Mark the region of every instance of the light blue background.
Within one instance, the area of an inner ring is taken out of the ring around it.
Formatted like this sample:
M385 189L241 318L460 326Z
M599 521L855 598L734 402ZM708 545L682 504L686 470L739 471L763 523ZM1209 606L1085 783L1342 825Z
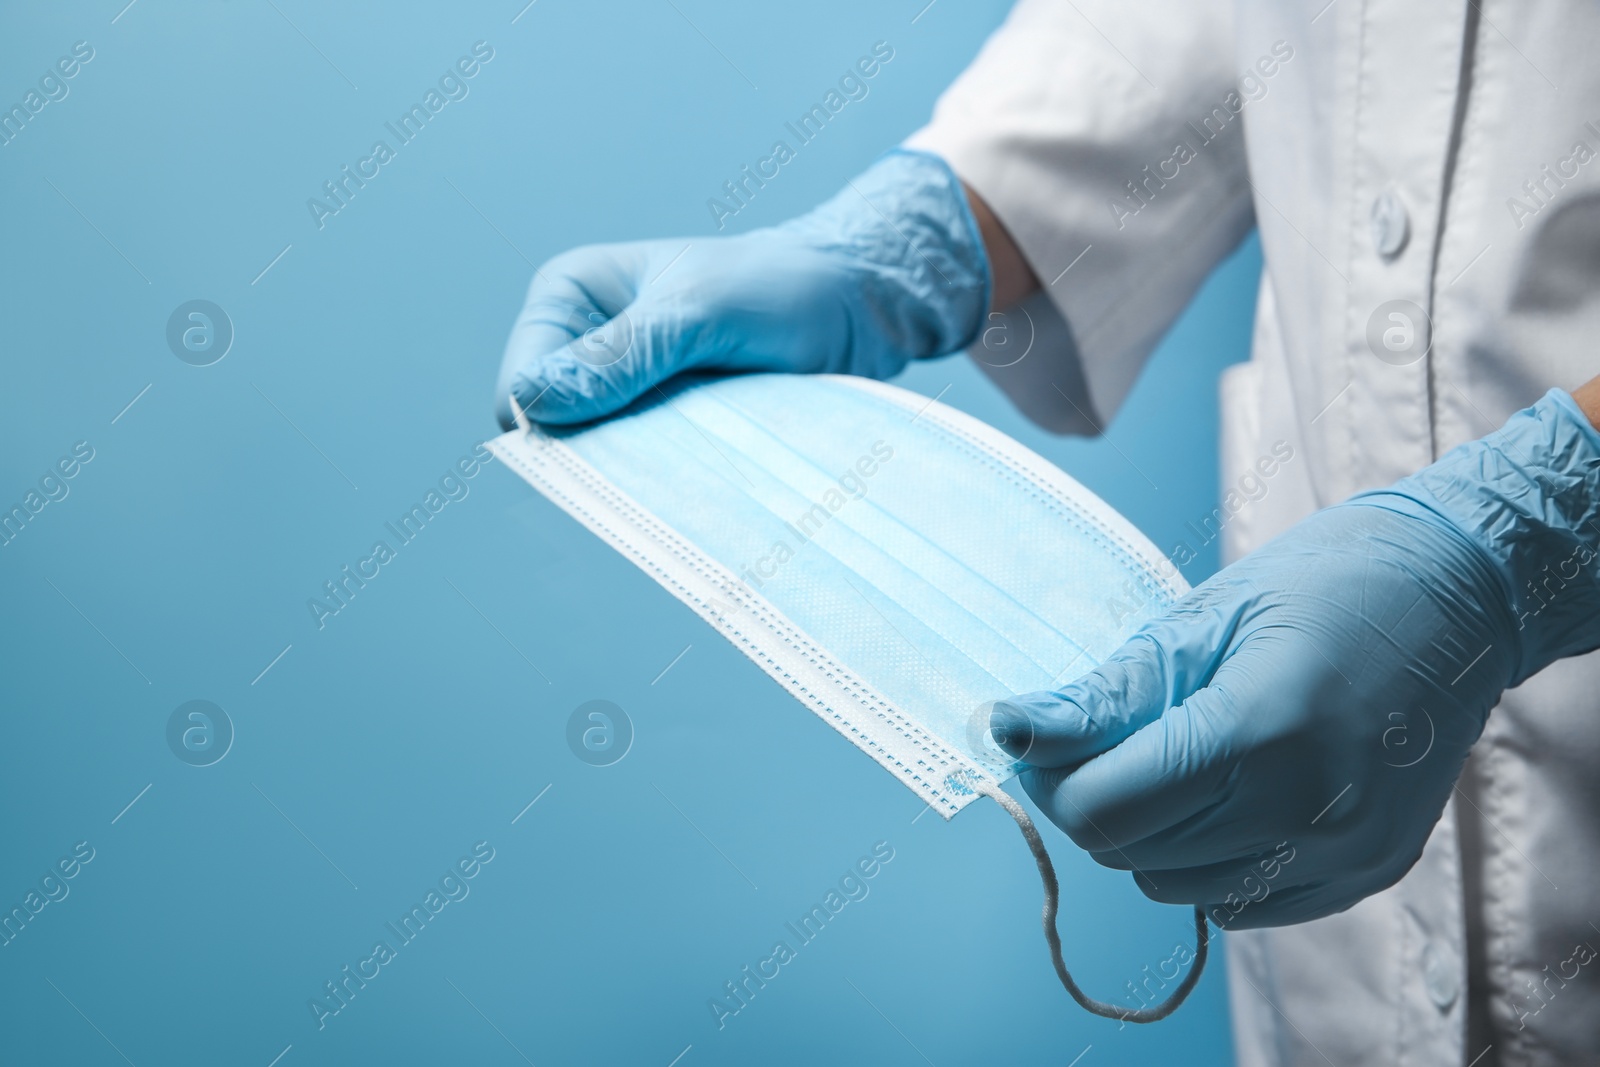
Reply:
M947 825L666 594L498 465L486 471L320 632L305 603L489 434L493 371L533 264L577 242L708 232L707 201L880 39L896 57L731 225L753 228L807 209L913 129L1005 11L1006 3L742 5L718 0L534 3L433 5L137 2L12 6L0 18L0 103L9 108L78 39L96 56L0 155L6 234L0 258L0 502L8 509L79 439L94 459L0 556L4 656L0 907L10 909L77 840L97 855L0 955L0 1058L9 1063L137 1064L550 1063L728 1064L1225 1063L1230 1055L1221 959L1172 1021L1128 1029L1082 1014L1055 983L1038 927L1039 879L1011 821L984 803ZM1062 465L1169 549L1217 498L1215 376L1246 351L1258 258L1253 242L1222 267L1164 345L1105 441L1062 441L1033 430L961 358L917 365L900 380L999 426ZM1087 989L1109 998L1192 936L1186 911L1145 902L1126 875L1100 869L1047 830L1064 879L1066 955ZM320 232L304 203L480 39L495 59ZM480 839L497 858L321 1032L306 1003ZM896 851L872 885L720 1032L706 1005L879 840ZM206 769L180 763L164 740L168 714L196 697L222 704L238 730L228 757ZM596 697L616 701L634 720L634 748L614 767L585 766L566 747L568 714ZM195 369L166 349L167 315L194 297L224 306L238 334L225 360ZM1192 581L1216 566L1209 550L1186 570Z

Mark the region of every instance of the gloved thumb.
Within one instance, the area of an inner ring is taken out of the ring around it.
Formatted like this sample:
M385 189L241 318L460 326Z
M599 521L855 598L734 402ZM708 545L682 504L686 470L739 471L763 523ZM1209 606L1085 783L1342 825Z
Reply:
M563 346L540 357L512 379L509 391L532 421L561 425L578 424L615 413L682 368L681 332L675 314L663 314L638 302L609 317L594 316L597 321Z
M1206 685L1226 653L1233 621L1210 612L1187 612L1169 615L1146 626L1094 670L1057 689L1020 695L995 702L989 723L994 741L1009 755L1036 767L1055 768L1072 767L1111 749Z
M497 389L496 408L502 428L514 425L513 402L533 421L574 425L616 412L680 368L681 339L677 316L660 302L640 297L641 283L649 268L652 245L628 246L596 246L570 252L546 264L537 275L507 345Z

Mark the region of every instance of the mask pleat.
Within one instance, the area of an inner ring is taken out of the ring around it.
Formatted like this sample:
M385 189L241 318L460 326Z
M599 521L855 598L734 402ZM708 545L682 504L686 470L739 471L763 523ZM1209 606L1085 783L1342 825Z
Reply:
M1010 763L987 742L985 703L999 696L1057 685L1096 666L1137 620L1163 603L1129 579L1137 564L1062 499L1024 484L1015 471L939 424L865 392L822 380L754 376L678 391L607 424L558 436L607 478L759 593L852 669L872 678L885 697L915 712L931 731L996 770L1009 771Z

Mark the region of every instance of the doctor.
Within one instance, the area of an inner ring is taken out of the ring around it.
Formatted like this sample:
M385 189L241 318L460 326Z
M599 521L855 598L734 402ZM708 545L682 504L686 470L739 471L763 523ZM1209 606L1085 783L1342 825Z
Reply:
M1252 359L1224 376L1223 477L1236 482L1286 441L1300 457L1225 525L1226 567L1088 676L1055 692L1019 695L995 710L996 738L1033 766L1022 780L1040 809L1105 865L1129 870L1152 899L1202 905L1227 936L1233 1020L1241 1064L1549 1065L1600 1062L1600 661L1600 528L1600 382L1580 386L1600 368L1600 6L1568 0L1312 0L1290 4L1251 0L1023 0L939 103L931 124L807 216L743 236L591 247L562 254L540 269L509 343L497 391L504 426L510 393L534 420L567 424L611 413L684 368L846 372L887 378L911 359L962 350L995 324L1031 322L1037 339L1021 361L983 368L1032 419L1061 432L1095 432L1114 415L1147 355L1213 267L1255 226L1265 253ZM1271 866L1271 894L1251 892Z

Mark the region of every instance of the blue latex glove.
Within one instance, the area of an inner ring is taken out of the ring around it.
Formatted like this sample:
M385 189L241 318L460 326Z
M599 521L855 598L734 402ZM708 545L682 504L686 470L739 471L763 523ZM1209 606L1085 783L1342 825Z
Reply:
M1026 790L1047 816L1105 866L1132 870L1141 889L1156 901L1200 904L1219 927L1240 928L1289 924L1335 913L1396 882L1417 859L1500 693L1553 661L1600 645L1600 439L1569 395L1554 390L1491 437L1468 444L1385 491L1366 493L1316 514L1202 584L1090 674L1054 692L1025 695L995 706L991 728L1002 747L1034 766L1022 774Z
M495 393L500 426L511 429L510 394L535 421L563 424L586 421L614 412L675 374L688 370L835 372L885 378L897 373L908 359L957 351L972 342L987 307L990 286L988 261L960 182L942 160L919 152L893 151L817 210L781 225L729 238L695 238L583 247L557 256L538 270L505 352Z

